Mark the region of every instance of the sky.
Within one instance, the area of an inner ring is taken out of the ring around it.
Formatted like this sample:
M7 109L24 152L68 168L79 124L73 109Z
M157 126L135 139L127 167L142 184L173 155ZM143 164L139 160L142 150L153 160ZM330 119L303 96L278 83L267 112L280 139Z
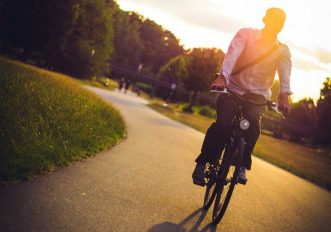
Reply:
M262 18L264 17L266 9L273 7L279 7L285 10L287 17L283 30L278 36L279 40L289 46L292 56L292 60L293 66L291 78L291 86L294 93L291 98L295 101L308 97L318 100L324 79L331 76L331 29L330 31L331 15L329 10L331 7L331 2L324 0L116 0L121 8L126 11L134 11L154 21L173 33L179 39L181 44L186 48L201 47L214 47L219 48L226 52L230 42L235 33L242 27L249 27L261 29L263 26Z

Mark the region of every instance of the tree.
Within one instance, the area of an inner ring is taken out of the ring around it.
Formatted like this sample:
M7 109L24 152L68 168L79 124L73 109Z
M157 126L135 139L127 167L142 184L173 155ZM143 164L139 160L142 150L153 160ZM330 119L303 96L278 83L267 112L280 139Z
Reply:
M326 146L330 147L331 143L331 90L331 78L327 77L323 84L323 87L320 92L320 97L317 104L318 126L318 130L319 130L317 134L316 143Z
M114 43L115 48L114 63L133 69L136 69L142 62L143 45L140 36L140 29L142 20L142 16L132 12L125 12L119 9L117 9L114 14L114 28L115 32Z
M312 98L306 98L292 104L292 109L286 121L289 122L285 126L285 130L290 136L292 141L298 142L301 138L308 138L314 135L315 128L317 124L317 120L316 107Z
M158 73L161 66L168 62L172 58L184 54L184 48L179 44L179 40L169 31L163 29L162 27L151 20L145 18L142 22L140 29L140 38L142 42L144 48L142 57L142 61L145 65L145 69L149 68L151 73L156 74Z
M158 75L160 79L168 82L180 84L182 80L186 78L188 74L188 68L187 70L188 61L187 56L181 55L171 59L164 65L161 68Z
M23 0L3 0L0 6L0 29L1 52L7 53L25 61L30 60L34 60L36 64L51 66L60 71L80 77L88 77L108 72L109 67L109 62L112 57L113 51L113 22L112 17L114 8L118 7L113 0L31 0L27 1Z
M96 75L106 74L109 72L110 62L114 51L113 44L113 20L112 16L114 8L118 7L113 1L99 0L80 0L74 7L75 19L71 30L66 39L66 43L63 50L63 61L61 67L65 72L79 77L86 78Z
M3 45L2 52L18 55L18 58L28 58L36 60L41 59L51 59L57 55L65 36L71 28L74 18L73 9L75 2L74 0L50 0L46 1L40 0L31 0L27 1L23 0L3 0L0 15L1 15L0 26L0 39Z
M188 106L187 111L191 112L196 99L199 92L208 90L216 72L218 72L224 58L224 54L221 50L213 48L194 48L188 52L187 58L188 62L187 70L189 74L183 77L183 82L187 90L192 92L191 98Z

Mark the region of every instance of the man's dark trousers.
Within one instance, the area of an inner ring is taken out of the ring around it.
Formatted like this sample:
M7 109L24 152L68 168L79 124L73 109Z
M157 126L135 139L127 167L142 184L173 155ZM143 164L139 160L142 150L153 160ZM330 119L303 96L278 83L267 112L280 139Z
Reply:
M195 161L199 164L211 163L215 163L219 155L224 148L227 139L230 135L232 126L232 122L237 110L237 105L238 99L235 99L235 97L229 94L221 94L217 100L217 118L215 122L211 124L211 125L207 131L202 147L200 154ZM252 104L241 102L241 104L243 107L244 116L250 123L250 127L245 133L245 138L247 142L244 154L243 160L243 164L249 171L251 168L251 154L257 141L260 134L260 121L261 115L265 110L265 106L256 106Z

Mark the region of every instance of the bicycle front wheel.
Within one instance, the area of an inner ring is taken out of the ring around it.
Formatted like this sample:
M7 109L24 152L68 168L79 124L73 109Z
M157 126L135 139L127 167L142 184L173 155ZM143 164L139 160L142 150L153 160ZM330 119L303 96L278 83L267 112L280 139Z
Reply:
M207 210L211 205L216 195L216 183L212 184L214 185L208 186L207 186L205 194L203 208Z
M212 222L215 226L219 223L224 215L232 195L234 188L237 183L239 168L243 155L245 144L244 138L240 138L237 145L237 149L227 149L226 153L225 168L224 174L222 175L216 185L216 197L213 211ZM231 160L235 157L235 161Z
M207 210L209 209L215 198L217 192L216 189L216 183L223 170L222 167L223 160L225 156L225 151L223 151L220 156L215 165L210 165L206 168L208 168L208 172L206 176L206 188L203 205L203 208Z
M210 166L209 168L209 172L207 181L206 186L206 190L204 198L203 208L207 210L211 205L215 198L216 194L216 183L217 171L213 168L215 167Z

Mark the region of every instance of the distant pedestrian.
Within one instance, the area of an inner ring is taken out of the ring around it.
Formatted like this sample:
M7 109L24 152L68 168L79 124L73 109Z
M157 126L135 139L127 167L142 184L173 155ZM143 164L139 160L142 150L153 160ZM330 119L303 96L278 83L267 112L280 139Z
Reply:
M140 86L135 86L135 87L134 91L137 96L139 96L141 92L141 91L139 87Z
M125 82L124 87L124 93L126 93L130 86L130 81L128 78Z
M171 88L169 95L166 101L167 101L168 104L172 99L175 93L176 87L177 87L176 83L172 83L170 88Z
M120 92L123 87L124 87L125 79L123 78L122 77L119 83L119 88L118 86L119 90Z
M134 93L138 96L139 96L141 91L139 87L136 83L137 82L133 82L132 89L133 93Z
M140 73L143 67L143 64L139 64L139 65L137 69L138 73Z

